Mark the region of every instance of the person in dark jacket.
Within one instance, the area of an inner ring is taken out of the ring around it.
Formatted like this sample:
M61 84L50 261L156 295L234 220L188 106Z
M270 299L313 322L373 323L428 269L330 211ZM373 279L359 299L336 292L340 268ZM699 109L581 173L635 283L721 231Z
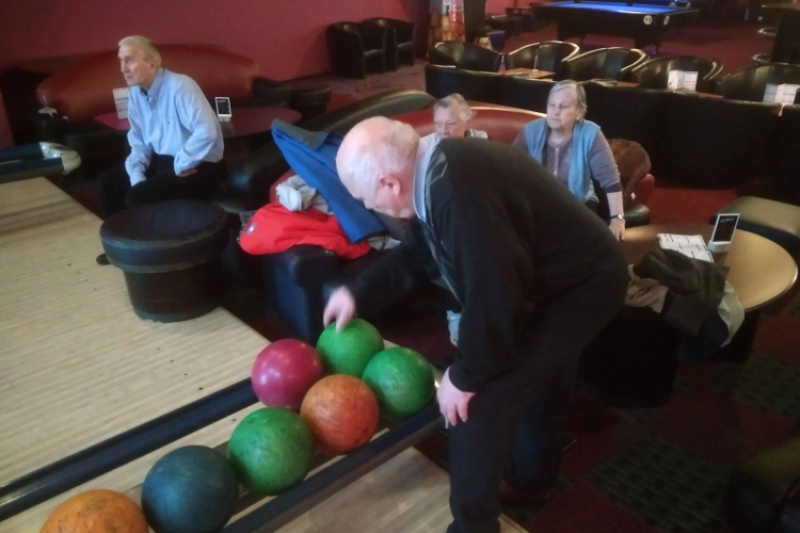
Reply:
M429 274L432 260L463 309L459 330L459 354L445 373L437 394L440 410L449 423L452 524L449 533L499 531L501 481L515 490L530 494L553 488L557 481L566 407L573 388L577 362L582 348L620 309L625 297L628 277L621 249L603 222L554 179L547 179L547 170L521 151L492 141L472 139L445 139L427 150L419 150L419 137L410 126L380 116L361 122L347 134L337 155L337 168L342 181L354 197L378 212L410 220L409 238L332 294L322 317L326 325L335 319L340 329L355 315L357 307L388 303L401 297Z

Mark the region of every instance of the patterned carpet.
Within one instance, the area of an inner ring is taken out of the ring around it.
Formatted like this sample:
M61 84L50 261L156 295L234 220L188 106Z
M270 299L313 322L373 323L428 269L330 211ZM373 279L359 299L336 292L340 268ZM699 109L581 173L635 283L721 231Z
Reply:
M796 347L800 342L800 295L795 294L787 306L762 322L751 357L744 365L722 363L686 364L681 367L672 398L664 407L653 409L619 409L611 407L582 389L576 392L569 413L568 431L574 442L564 453L561 478L555 498L541 508L505 507L506 514L533 533L723 533L728 531L722 512L722 498L730 472L746 458L771 445L800 434L800 352ZM446 440L437 435L423 444L422 449L437 462L447 467Z

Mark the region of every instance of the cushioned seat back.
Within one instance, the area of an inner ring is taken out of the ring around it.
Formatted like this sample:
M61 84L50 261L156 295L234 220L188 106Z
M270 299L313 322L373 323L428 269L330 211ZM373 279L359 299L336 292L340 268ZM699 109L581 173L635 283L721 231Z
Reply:
M370 18L363 21L366 23L379 25L391 30L395 35L398 46L402 48L414 45L416 24L400 20L385 18Z
M584 85L586 93L588 109L586 118L599 124L605 136L610 139L616 138L632 140L641 144L650 157L655 173L660 176L664 156L669 154L663 151L663 138L667 127L670 101L668 92L622 87L610 87L597 83L588 83Z
M462 69L491 72L498 72L502 55L494 51L474 44L451 41L436 43L435 48L429 52L430 64L447 65L452 65Z
M415 110L428 108L435 101L432 96L421 91L411 90L398 90L371 96L319 116L303 124L304 129L311 131L336 131L344 133L357 123L367 118L378 116L393 116ZM228 180L226 184L229 192L246 199L252 202L244 207L251 210L265 204L269 196L270 186L287 170L288 166L279 148L273 142L245 158L232 160L228 164Z
M537 69L558 73L560 71L562 61L577 56L580 51L579 46L573 43L554 41L551 41L542 43L538 52Z
M37 88L37 97L41 105L54 107L69 118L73 124L85 122L100 114L115 112L116 108L113 97L113 89L127 86L120 72L117 50L97 54L44 80ZM259 75L259 67L252 59L220 50L205 47L182 45L167 45L159 47L162 57L162 67L189 76L197 83L209 99L219 96L240 97L252 95L253 82Z
M632 49L615 47L595 50L576 56L569 60L562 63L562 72L560 78L565 79L572 79L578 81L584 81L594 79L614 79L623 80L628 71L642 63L647 57L645 53L637 49Z
M576 56L579 52L579 46L573 43L558 41L547 41L524 46L506 55L506 68L510 69L517 68L536 68L542 70L553 72L559 72L563 60Z
M466 70L453 67L430 65L425 66L426 91L437 98L442 98L453 93L458 93L468 100L497 103L500 98L501 84L505 77L495 73Z
M717 92L728 99L741 100L755 102L762 102L767 84L780 84L784 83L795 84L800 84L800 65L778 64L759 65L740 68L717 80ZM796 99L795 103L800 103L800 99Z
M664 159L663 169L657 175L673 182L703 188L731 188L736 187L754 178L763 157L765 146L777 125L781 104L766 104L720 99L716 99L673 93L668 93L670 97L670 108L662 153L670 155Z
M510 76L502 76L501 83L501 96L498 103L515 108L544 113L546 112L548 95L555 82L550 80L532 80L525 78Z
M474 106L475 115L470 123L471 128L488 132L490 140L511 144L526 123L545 117L541 114L528 111L478 106ZM420 136L424 136L434 132L433 113L430 108L398 115L392 118L411 125ZM273 186L270 195L271 201L277 201L275 190L278 184L286 180L292 174L291 170L279 178Z
M702 92L710 92L712 81L722 72L722 64L717 60L709 58L702 58L690 56L677 56L652 59L640 65L631 71L631 81L638 83L641 88L666 89L668 85L669 72L674 70L693 71L698 73L696 90Z

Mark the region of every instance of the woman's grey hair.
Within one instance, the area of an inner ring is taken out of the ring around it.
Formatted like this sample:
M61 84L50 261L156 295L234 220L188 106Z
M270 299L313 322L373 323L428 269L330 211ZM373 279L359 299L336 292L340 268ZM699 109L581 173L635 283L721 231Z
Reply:
M373 117L362 122L372 123L380 128L380 134L373 138L367 143L363 143L337 157L337 167L342 181L374 186L379 178L391 174L396 174L404 170L409 164L413 165L415 160L420 138L412 126L401 122L383 117Z
M144 54L144 59L149 60L154 60L158 68L161 64L161 56L159 51L153 42L153 41L146 37L137 35L128 36L120 40L117 47L130 46L140 47Z
M551 89L548 96L548 102L553 95L563 90L570 88L574 90L576 97L576 104L580 112L582 118L586 113L588 108L585 90L581 84L573 80L564 80L556 83Z
M439 109L446 109L451 106L455 106L462 120L465 122L469 121L476 114L471 109L464 97L457 93L453 93L437 101L433 106L434 110Z

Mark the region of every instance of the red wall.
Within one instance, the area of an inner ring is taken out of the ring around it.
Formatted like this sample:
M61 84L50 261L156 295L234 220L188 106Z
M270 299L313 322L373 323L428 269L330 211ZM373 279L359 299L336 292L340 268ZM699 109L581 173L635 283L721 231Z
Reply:
M315 74L329 70L324 29L332 22L363 19L374 15L409 20L417 19L416 5L422 2L427 10L427 0L28 0L4 3L0 20L0 68L26 60L105 50L115 47L120 38L132 34L140 34L150 37L157 43L212 43L226 46L230 51L255 58L265 76L282 80ZM4 110L0 109L0 146L7 132Z
M513 0L486 0L486 12L489 13L499 13L497 14L505 13L505 8L513 6L514 4ZM528 0L519 0L518 3L519 7L527 7L529 3Z

